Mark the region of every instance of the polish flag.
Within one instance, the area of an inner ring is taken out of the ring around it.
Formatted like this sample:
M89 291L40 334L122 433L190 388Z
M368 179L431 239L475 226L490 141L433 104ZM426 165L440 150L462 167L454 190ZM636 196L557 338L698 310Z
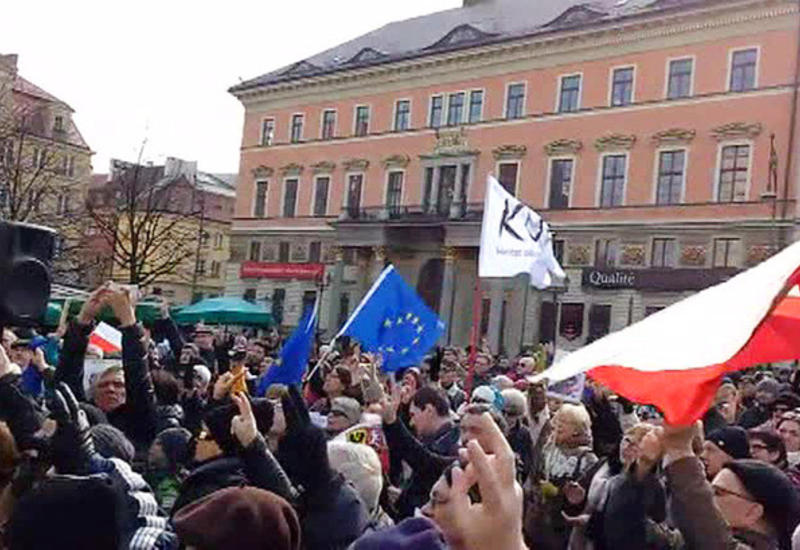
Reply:
M105 354L116 353L121 352L122 348L122 336L121 332L105 322L100 322L90 336L89 343L97 346L102 349Z
M572 353L535 378L556 381L565 380L584 372L596 381L632 401L657 406L671 425L687 425L702 417L711 405L720 382L727 372L744 369L758 364L800 359L800 243L795 243L764 262L722 283L699 292L624 329L606 336Z

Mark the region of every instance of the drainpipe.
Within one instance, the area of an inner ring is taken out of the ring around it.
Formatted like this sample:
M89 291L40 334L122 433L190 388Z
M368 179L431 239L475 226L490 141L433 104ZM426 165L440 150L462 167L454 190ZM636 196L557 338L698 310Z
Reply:
M787 215L788 207L788 198L790 179L793 170L795 139L797 119L798 103L798 77L800 77L800 25L799 23L797 39L795 71L793 81L793 89L790 119L790 129L787 154L787 159L784 177L784 182L782 194L781 221L785 220ZM787 242L787 233L786 228L781 228L780 248L786 247ZM800 7L800 0L797 3Z

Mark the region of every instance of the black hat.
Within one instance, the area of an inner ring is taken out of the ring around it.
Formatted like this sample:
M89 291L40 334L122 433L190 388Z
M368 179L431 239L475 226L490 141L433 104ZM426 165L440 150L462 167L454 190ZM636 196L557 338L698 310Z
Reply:
M800 520L800 500L790 479L776 467L757 460L734 460L723 467L734 473L754 500L763 506L765 518L778 535L780 548L790 548L792 535Z
M236 405L228 403L213 408L204 414L204 420L213 439L225 454L234 455L237 448L235 439L231 432L231 420L239 413ZM251 399L251 405L256 421L259 433L266 434L271 430L274 414L274 407L269 400L262 398Z
M744 459L750 457L747 433L744 429L736 426L722 428L709 433L705 440L712 442L724 452L734 459Z
M788 410L792 410L800 407L800 396L790 391L782 391L778 396L775 402L773 403L773 407L778 405L782 405L788 408Z
M124 433L115 427L109 424L99 424L92 427L90 431L97 452L102 456L106 458L118 458L132 465L135 454L135 450L134 446L127 438Z

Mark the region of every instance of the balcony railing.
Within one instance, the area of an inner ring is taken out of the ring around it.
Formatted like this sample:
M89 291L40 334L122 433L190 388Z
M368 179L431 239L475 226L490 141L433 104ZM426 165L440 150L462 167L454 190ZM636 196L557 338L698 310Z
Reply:
M451 220L480 219L483 203L453 203L448 205L437 204L419 205L403 205L375 206L358 208L352 207L344 207L338 221L377 222L439 222Z

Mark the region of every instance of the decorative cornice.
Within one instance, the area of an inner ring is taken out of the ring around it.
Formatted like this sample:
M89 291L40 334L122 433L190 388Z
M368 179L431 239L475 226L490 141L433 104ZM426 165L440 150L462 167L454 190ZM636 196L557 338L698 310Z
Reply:
M547 155L552 156L566 154L577 154L583 147L582 142L579 140L567 139L565 138L552 141L548 143L543 147Z
M527 147L524 145L518 145L509 144L496 147L492 152L495 160L516 159L519 159L525 156L527 152Z
M296 163L291 163L281 167L281 170L284 175L299 175L304 171L304 166Z
M314 174L330 173L336 168L336 163L329 161L322 161L315 163L310 166Z
M268 166L260 165L251 171L254 178L263 178L272 177L274 173L274 169Z
M369 159L357 158L350 158L342 162L343 167L348 171L362 171L367 169L370 163Z
M456 129L436 129L436 143L433 150L434 155L451 156L466 153L469 149L466 134L466 130L463 126Z
M455 262L458 258L459 254L457 248L452 246L442 246L442 255L446 263L451 263Z
M734 139L751 138L757 137L763 130L761 123L734 122L713 128L711 131L712 136L719 141Z
M382 161L384 168L403 168L407 167L410 162L410 157L406 154L397 154L386 157Z
M691 142L694 138L696 134L696 131L692 129L676 128L672 128L658 132L652 136L652 141L657 145L685 144Z
M613 133L595 140L594 144L597 151L601 152L617 150L630 150L636 142L636 136L614 133Z

